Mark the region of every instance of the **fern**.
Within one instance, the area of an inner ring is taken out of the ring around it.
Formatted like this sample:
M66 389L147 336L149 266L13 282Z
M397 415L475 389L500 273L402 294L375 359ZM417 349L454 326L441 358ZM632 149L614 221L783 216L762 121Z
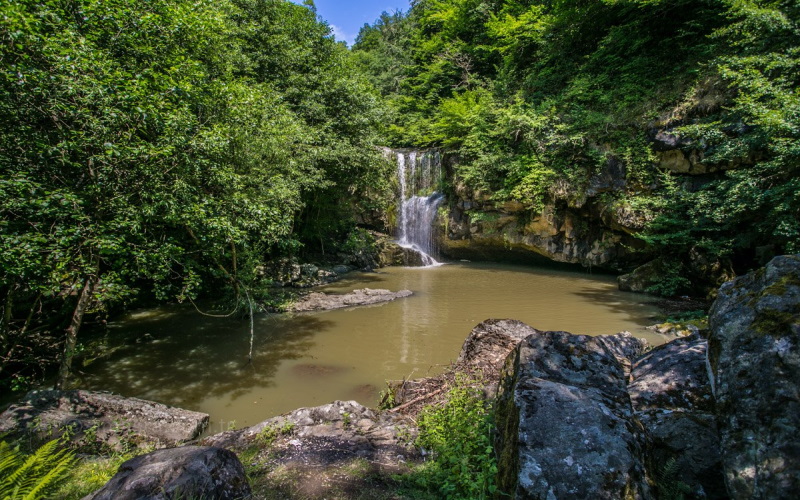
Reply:
M47 492L56 486L59 481L65 477L75 460L71 451L58 449L59 440L53 440L43 445L31 455L26 457L18 448L12 448L6 441L0 441L0 500L32 500L44 498Z
M666 461L656 476L656 487L659 493L659 498L666 500L684 500L684 495L691 492L691 488L685 483L678 478L680 471L680 467L674 456Z

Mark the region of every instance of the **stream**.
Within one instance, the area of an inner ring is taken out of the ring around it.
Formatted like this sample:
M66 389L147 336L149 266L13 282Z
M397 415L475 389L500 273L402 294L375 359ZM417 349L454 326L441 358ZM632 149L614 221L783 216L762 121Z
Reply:
M250 340L248 319L202 317L192 307L172 306L133 312L109 325L108 341L117 347L113 354L78 369L80 388L109 391L130 397L138 397L211 414L210 432L248 426L299 407L324 404L337 399L357 401L368 406L376 405L386 380L421 377L438 373L457 358L463 341L474 326L487 318L516 318L540 329L566 330L578 334L610 334L626 330L657 345L669 339L643 328L655 322L656 307L645 303L647 296L618 291L614 277L579 272L486 263L453 263L427 268L385 268L373 273L353 273L321 290L339 294L358 288L412 289L411 297L384 304L324 312L289 314L259 314L256 318L253 363L246 363Z

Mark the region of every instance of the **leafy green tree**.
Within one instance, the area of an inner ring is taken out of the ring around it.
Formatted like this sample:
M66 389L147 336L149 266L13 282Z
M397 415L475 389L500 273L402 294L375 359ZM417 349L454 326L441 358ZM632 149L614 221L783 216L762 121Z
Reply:
M348 211L345 202L380 184L380 154L373 146L377 104L366 83L353 74L345 46L335 43L310 9L284 1L77 0L68 2L23 0L3 3L0 24L0 293L3 299L0 370L18 363L47 362L34 350L64 345L59 385L65 384L83 315L130 300L144 292L162 300L191 298L211 286L248 287L258 265L271 255L297 248L305 231L324 238L331 233L315 227L313 214L336 206L328 221ZM58 342L59 331L66 331L66 341Z
M242 50L249 63L238 73L276 89L290 108L306 127L309 135L304 147L295 150L295 154L304 165L304 181L301 186L304 209L297 217L296 229L302 243L324 252L324 241L344 238L352 227L352 207L386 197L388 188L386 166L377 147L383 111L374 88L359 71L345 45L334 40L328 25L317 20L315 11L281 0L233 0L238 10L232 17L236 27L236 37L242 41Z

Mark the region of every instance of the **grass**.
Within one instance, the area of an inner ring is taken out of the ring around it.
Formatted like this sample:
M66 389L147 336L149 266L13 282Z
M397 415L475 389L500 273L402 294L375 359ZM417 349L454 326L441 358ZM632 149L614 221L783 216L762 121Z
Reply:
M134 454L113 454L109 456L94 456L81 458L73 468L60 486L54 493L53 497L65 500L80 499L104 486L116 473L122 463L134 457Z

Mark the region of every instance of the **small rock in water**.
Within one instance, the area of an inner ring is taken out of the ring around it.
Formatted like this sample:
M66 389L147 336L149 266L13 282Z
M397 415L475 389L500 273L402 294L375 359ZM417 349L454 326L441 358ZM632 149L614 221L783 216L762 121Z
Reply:
M300 312L326 310L330 310L355 306L376 304L396 300L394 299L407 297L412 295L411 290L402 290L395 292L383 289L373 289L365 288L352 291L346 294L339 295L316 292L311 293L303 297L288 309L293 312Z

